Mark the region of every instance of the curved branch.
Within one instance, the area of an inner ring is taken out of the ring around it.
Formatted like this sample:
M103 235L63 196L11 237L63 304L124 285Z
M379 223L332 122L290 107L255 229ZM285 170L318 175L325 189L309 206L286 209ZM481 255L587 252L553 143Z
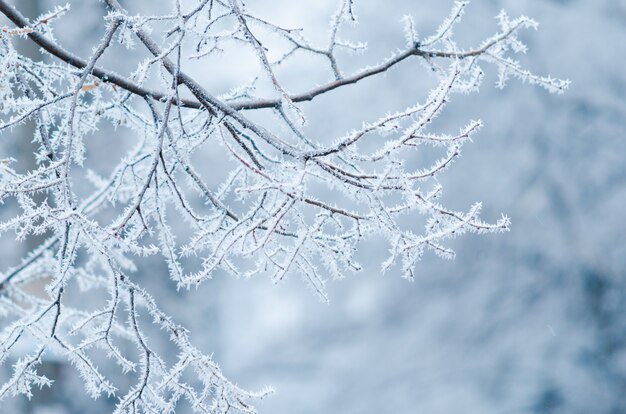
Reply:
M362 80L384 72L411 56L459 58L473 56L484 52L484 50L478 50L462 53L452 53L429 51L425 51L418 48L410 48L378 65L364 70L352 76L333 81L303 93L289 96L290 100L295 103L309 101L322 94L347 85L354 84ZM142 97L150 97L156 100L168 99L168 95L164 93L143 87L117 74L98 67L94 67L92 74L104 82L112 83L130 92ZM48 52L65 62L81 70L87 66L87 62L46 38L40 33L34 31L28 34L28 37ZM229 106L236 111L279 107L282 99L254 99L252 100L230 103ZM17 10L4 0L0 0L0 11L20 28L26 28L30 26L30 22ZM202 103L196 100L171 98L174 104L190 108L199 109L203 107Z

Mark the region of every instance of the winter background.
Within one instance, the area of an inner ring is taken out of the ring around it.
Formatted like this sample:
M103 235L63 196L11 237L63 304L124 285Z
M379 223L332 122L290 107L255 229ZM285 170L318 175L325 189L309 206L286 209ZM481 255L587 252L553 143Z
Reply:
M483 218L494 221L502 212L512 217L512 231L501 235L465 236L451 242L458 256L447 262L427 253L412 284L392 272L381 275L379 269L388 247L374 240L362 245L359 257L366 270L355 276L329 283L330 306L321 303L295 276L277 286L264 276L242 281L221 275L192 291L176 291L163 262L149 262L135 275L192 334L193 341L203 350L211 353L227 375L249 390L271 385L278 391L258 405L260 413L453 413L462 409L465 414L551 413L610 414L626 413L626 72L626 0L474 0L456 31L461 46L469 47L496 30L495 15L503 8L512 16L526 14L540 22L539 31L524 34L530 52L522 60L532 72L571 79L572 85L564 96L549 95L542 89L513 81L503 90L496 89L490 69L479 94L455 97L440 121L454 131L470 119L482 119L485 125L454 166L441 176L446 204L462 210L475 201L483 201ZM308 129L320 135L338 136L359 123L402 108L424 97L433 80L423 66L412 60L379 77L319 98L303 107L309 116ZM429 35L449 12L452 1L362 0L355 3L360 25L342 31L343 38L368 41L368 51L358 56L342 55L345 73L380 60L404 45L401 17L413 14L420 35ZM93 401L84 394L74 369L52 359L44 365L56 381L53 388L39 391L32 400L5 400L0 407L2 413L105 413L113 410L114 400ZM323 39L334 1L248 1L248 6L275 21L303 27L315 38ZM56 36L65 47L85 57L102 33L102 2L71 1L71 11L57 26ZM222 92L253 75L256 68L236 53L223 58L229 69L216 78L209 68L192 68L210 91ZM133 138L105 127L90 145L105 166L115 145ZM297 72L279 73L290 88L325 80L317 65L303 65ZM2 268L13 264L27 247L4 237L0 240ZM61 3L50 0L15 0L22 13L33 17ZM157 11L171 2L123 1L131 10ZM124 74L125 61L118 56L103 61L103 65ZM220 168L220 153L198 155L207 158L207 168ZM21 142L0 136L0 149Z

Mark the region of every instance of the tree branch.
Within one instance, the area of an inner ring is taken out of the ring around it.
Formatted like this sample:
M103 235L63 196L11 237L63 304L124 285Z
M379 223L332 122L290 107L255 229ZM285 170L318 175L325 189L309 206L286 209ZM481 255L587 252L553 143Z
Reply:
M347 85L354 84L362 80L384 72L411 56L449 58L465 58L479 55L495 44L497 39L479 49L458 53L422 50L416 47L405 50L380 64L361 71L351 76L336 80L302 93L289 96L290 100L295 103L309 101L322 94ZM168 95L164 93L143 87L117 74L95 66L91 74L106 82L112 83L141 97L150 97L156 100L168 99ZM87 66L87 62L58 45L53 43L38 32L34 31L28 34L28 37L48 52L67 63L81 69ZM235 102L228 105L234 111L280 107L281 99L254 99L245 101ZM26 28L30 26L29 20L4 0L0 0L0 11L20 28ZM175 105L181 105L185 107L199 109L203 107L202 103L196 100L171 98ZM503 34L503 38L510 35L509 31Z

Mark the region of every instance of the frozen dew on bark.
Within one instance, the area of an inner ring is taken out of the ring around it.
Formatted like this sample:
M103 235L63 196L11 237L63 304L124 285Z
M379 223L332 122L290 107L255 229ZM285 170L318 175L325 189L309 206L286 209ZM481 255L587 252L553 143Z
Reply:
M0 398L32 393L33 387L51 386L52 380L37 372L46 354L63 355L77 370L90 397L109 395L117 399L117 412L173 412L182 398L198 413L255 412L254 402L272 391L247 392L225 377L210 355L193 346L185 328L174 321L136 280L137 261L144 256L162 256L176 287L189 288L209 280L217 270L248 278L263 273L276 282L298 274L323 301L327 301L326 281L362 269L355 257L360 241L379 235L388 241L390 254L382 265L383 272L398 266L403 276L412 280L417 262L428 249L443 258L455 257L445 240L467 232L486 233L508 230L509 221L506 215L490 223L480 218L480 202L458 212L439 202L443 190L436 177L452 165L481 126L480 120L449 127L447 133L435 133L430 126L456 94L477 92L483 78L483 68L495 67L501 88L511 76L561 93L569 82L532 74L511 56L527 51L517 34L537 24L526 16L511 20L503 11L498 17L499 30L474 48L460 49L453 34L469 2L457 2L435 33L422 39L411 15L397 25L405 33L406 45L386 59L350 74L341 68L346 52L364 53L366 45L341 38L357 21L354 1L342 0L330 18L327 41L317 45L300 29L280 26L255 14L253 2L201 0L185 5L176 0L168 14L131 15L114 0L105 0L108 10L101 23L105 31L87 59L79 58L56 41L52 31L69 9L66 5L30 21L6 1L0 0L0 10L12 23L0 29L0 135L10 141L13 128L28 121L34 124L36 168L22 172L8 153L0 162L0 201L11 206L13 216L0 223L0 234L20 240L42 240L18 264L0 273L0 313L3 319L0 355L4 364L16 357L13 374L0 389ZM306 114L301 103L385 72L396 65L409 65L422 61L437 80L436 88L407 108L358 125L330 142L305 133ZM245 50L254 55L260 69L256 79L220 96L213 95L186 71L190 62L206 60L226 50ZM136 142L103 176L91 169L85 141L103 122L132 129ZM296 56L310 56L327 74L327 83L296 93L283 86L278 70ZM126 78L100 65L103 56L116 53L116 45L149 51L151 58L136 61L136 69ZM217 187L202 176L202 165L194 164L194 153L218 150L233 168ZM175 360L160 353L152 344L144 325L153 321L179 350ZM109 299L98 309L81 308L69 296L77 290L103 292ZM122 388L96 364L101 352L116 364L121 374L135 378L133 386ZM17 37L28 37L43 49L46 59L34 60L18 53L13 43ZM410 157L419 147L437 154L432 164L414 167ZM269 50L269 36L281 38L286 48ZM183 216L186 238L170 223ZM275 121L268 125L253 120L256 111ZM27 287L36 281L45 284L45 291L36 293ZM75 189L89 181L91 194ZM198 266L189 265L192 257L202 259ZM257 86L266 81L269 91Z

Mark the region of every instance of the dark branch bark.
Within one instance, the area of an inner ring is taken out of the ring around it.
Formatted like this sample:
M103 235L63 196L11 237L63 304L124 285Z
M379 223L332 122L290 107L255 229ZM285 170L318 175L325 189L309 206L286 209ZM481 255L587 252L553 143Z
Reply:
M165 94L145 88L113 72L107 71L98 67L94 67L91 74L104 82L108 82L116 85L126 90L142 97L150 97L159 100L168 98ZM40 33L35 31L28 33L28 37L45 50L63 61L79 69L84 69L88 63L86 61L47 39ZM16 8L10 5L4 0L0 0L0 11L17 26L20 28L26 28L30 27L30 23L28 19L21 14ZM191 100L181 99L180 102L175 101L174 103L193 108L202 108L201 103Z

